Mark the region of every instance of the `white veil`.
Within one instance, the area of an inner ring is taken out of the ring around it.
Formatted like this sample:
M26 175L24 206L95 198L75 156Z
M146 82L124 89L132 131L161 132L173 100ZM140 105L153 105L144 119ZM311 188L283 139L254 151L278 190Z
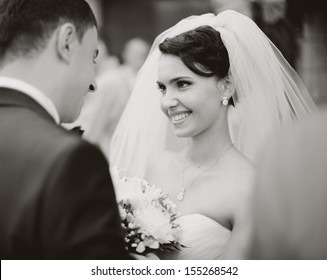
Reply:
M233 143L237 149L254 162L264 140L272 130L284 123L305 117L317 109L315 105L298 75L292 68L274 45L250 18L236 12L228 10L217 15L209 14L188 17L158 36L155 40L147 59L139 72L135 87L114 134L110 150L110 164L126 171L126 175L143 177L148 164L159 157L163 150L179 150L185 147L187 140L174 137L167 118L160 110L160 93L157 88L157 71L160 54L158 46L165 38L172 37L203 25L208 25L220 32L222 40L229 54L230 66L230 74L236 84L236 91L233 97L235 106L229 106L228 113L228 124Z

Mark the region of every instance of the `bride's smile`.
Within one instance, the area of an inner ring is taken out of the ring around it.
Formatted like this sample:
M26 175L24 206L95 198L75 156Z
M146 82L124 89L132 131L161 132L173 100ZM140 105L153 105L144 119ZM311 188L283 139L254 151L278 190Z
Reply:
M182 111L184 112L180 112L168 113L170 117L171 121L174 125L177 125L182 123L193 113L190 111Z

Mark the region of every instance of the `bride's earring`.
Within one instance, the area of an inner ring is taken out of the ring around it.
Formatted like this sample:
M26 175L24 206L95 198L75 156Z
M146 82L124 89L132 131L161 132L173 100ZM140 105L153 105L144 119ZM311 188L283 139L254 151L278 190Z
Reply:
M221 103L222 101L223 106L227 106L228 104L228 98L226 97L222 97Z

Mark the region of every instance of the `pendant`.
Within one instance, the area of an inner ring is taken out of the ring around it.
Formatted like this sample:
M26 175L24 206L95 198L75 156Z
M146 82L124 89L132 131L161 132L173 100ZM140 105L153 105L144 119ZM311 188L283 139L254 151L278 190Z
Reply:
M181 201L184 199L184 195L185 189L183 188L181 192L178 194L177 198L180 202Z

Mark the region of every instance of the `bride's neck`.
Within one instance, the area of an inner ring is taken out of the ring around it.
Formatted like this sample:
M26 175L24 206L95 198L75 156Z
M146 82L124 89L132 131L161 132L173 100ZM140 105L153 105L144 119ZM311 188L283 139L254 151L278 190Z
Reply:
M224 151L231 144L231 140L228 128L227 121L226 124L217 127L213 127L194 137L190 138L190 143L186 153L188 160L194 164L203 164L203 163L211 160Z

